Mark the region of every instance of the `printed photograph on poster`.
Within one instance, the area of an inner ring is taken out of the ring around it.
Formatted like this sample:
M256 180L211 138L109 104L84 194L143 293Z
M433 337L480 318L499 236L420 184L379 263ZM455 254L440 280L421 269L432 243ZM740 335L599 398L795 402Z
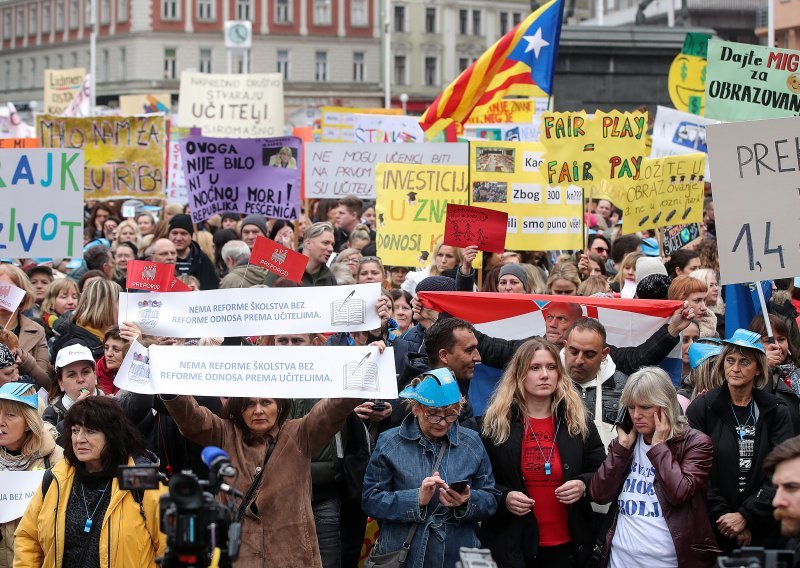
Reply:
M473 183L472 200L478 203L506 203L507 199L507 182L481 181Z
M510 173L515 173L515 150L512 148L482 147L476 149L476 163L475 168L477 172Z

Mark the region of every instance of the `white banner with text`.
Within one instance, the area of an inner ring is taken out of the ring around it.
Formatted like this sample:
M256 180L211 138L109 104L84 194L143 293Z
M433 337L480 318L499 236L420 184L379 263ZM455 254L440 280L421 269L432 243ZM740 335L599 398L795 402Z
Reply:
M233 337L284 334L364 331L378 329L381 325L375 306L381 295L380 283L318 288L257 288L212 290L183 293L120 293L118 318L120 322L131 321L139 325L145 335L181 338L216 337Z
M191 346L152 346L148 349L136 342L131 347L115 379L115 385L124 390L144 394L175 394L205 396L293 398L355 398L396 399L398 394L393 349L388 347L382 355L376 347L334 346L302 346L280 347L226 346L201 347Z
M44 470L22 471L16 471L0 470L0 524L2 524L21 518L36 490L42 482Z

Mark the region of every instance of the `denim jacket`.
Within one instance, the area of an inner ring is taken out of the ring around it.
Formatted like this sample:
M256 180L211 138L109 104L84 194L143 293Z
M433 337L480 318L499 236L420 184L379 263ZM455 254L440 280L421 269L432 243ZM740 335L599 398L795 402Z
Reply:
M413 523L420 524L412 542L407 565L416 568L453 567L458 560L460 547L479 547L479 541L476 534L479 521L489 517L496 511L499 493L496 489L489 458L477 433L454 423L444 438L435 444L422 435L414 415L407 415L400 426L381 434L365 474L362 504L365 513L381 522L381 532L377 547L380 554L399 550ZM430 476L442 443L448 444L439 469L440 476L447 482L469 479L470 498L465 506L456 509L444 507L438 499L438 489L426 507L419 506L419 490L424 478Z

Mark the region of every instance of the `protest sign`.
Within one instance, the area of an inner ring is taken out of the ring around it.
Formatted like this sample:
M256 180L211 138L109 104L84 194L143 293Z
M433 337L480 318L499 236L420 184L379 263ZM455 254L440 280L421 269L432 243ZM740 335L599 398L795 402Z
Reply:
M284 123L283 80L279 73L254 74L213 74L185 71L181 75L178 113L180 126L201 128L203 136L225 138L262 138L279 136L283 133Z
M380 163L430 164L441 165L466 166L468 162L468 148L467 144L443 143L427 143L422 145L396 144L391 143L370 145L351 143L306 143L305 148L305 190L307 198L330 198L339 199L345 196L354 196L364 199L375 199L375 166Z
M463 248L470 246L477 245L479 250L500 253L505 252L506 230L508 222L508 217L507 213L484 208L461 205L447 204L444 240L445 245Z
M137 323L147 335L185 338L215 336L254 336L280 333L319 333L345 331L363 331L377 329L381 326L375 307L380 295L380 284L373 283L336 287L323 294L312 288L256 288L195 291L190 294L137 293L120 295L118 316L120 323L126 319L125 309L128 304L127 320Z
M180 150L180 139L190 134L190 129L181 128L177 126L176 114L171 116L171 127L169 131L169 138L167 142L167 177L165 193L166 199L168 203L175 203L183 205L187 205L189 201L184 172L183 162Z
M300 283L309 260L308 256L294 251L266 237L258 235L250 255L249 264L261 267L293 282Z
M371 114L398 115L402 114L402 109L342 107L321 106L320 137L321 142L354 142L354 125L356 118L356 114Z
M18 307L24 298L26 293L25 291L11 284L0 283L0 309L11 313L15 312Z
M23 150L2 150L0 164L0 187L4 196L0 210L0 256L8 258L69 258L82 256L83 234L83 198L82 177L84 169L83 153L79 150L27 149Z
M566 188L546 185L539 169L544 157L540 143L475 141L470 143L470 180L471 184L470 203L486 208L506 212L508 216L506 247L515 250L537 250L581 248L583 241L583 194L581 188L573 185Z
M421 143L427 140L420 126L418 117L403 115L356 114L353 126L354 136L354 142L371 144L380 143Z
M463 132L462 137L468 140L486 140L538 142L541 134L540 129L541 120L539 116L535 116L532 123L506 123L475 125L466 125Z
M508 99L497 101L489 105L477 107L464 124L464 126L470 125L506 123L531 123L536 115L548 111L548 97L546 96L521 99Z
M161 115L133 116L128 117L112 116L77 118L38 115L35 120L41 146L45 148L60 148L83 149L85 162L83 185L86 199L133 197L162 198L164 193L164 155L166 140L165 118Z
M647 112L622 112L615 110L608 113L597 111L591 119L583 112L545 113L542 118L542 134L540 140L543 145L546 158L540 168L543 176L549 185L576 185L586 188L592 183L597 183L601 180L633 180L638 175L642 157L648 155L645 147L648 122Z
M681 52L672 62L668 76L668 89L671 101L677 110L697 115L703 115L705 102L706 68L706 58L708 42L711 37L709 33L701 33L691 32L686 35Z
M215 346L199 348L195 346L152 346L147 350L138 345L131 348L115 380L115 385L125 390L145 394L168 393L182 395L244 397L257 396L279 398L350 398L395 399L398 394L393 350L390 346L381 355L376 347L360 346L301 346L283 347Z
M0 141L0 149L9 149L32 148L39 148L39 141L35 138L2 138Z
M800 144L800 116L782 119L708 125L709 157L716 185L724 189L724 199L715 200L716 235L719 253L721 285L800 276L800 234L797 229L800 200L797 181L800 168L800 153L796 150Z
M44 74L44 101L43 110L44 114L60 115L69 107L74 97L82 89L87 70L83 68L71 68L69 69L45 69Z
M184 283L177 278L173 278L172 283L171 281L169 292L189 292L193 290Z
M664 107L658 105L655 119L652 137L652 145L650 156L654 158L695 153L700 152L707 153L706 128L707 124L716 124L718 121ZM706 181L711 182L709 164L707 160L704 175Z
M170 292L174 279L174 273L175 265L150 261L134 260L130 260L127 265L126 276L126 289L142 290L156 292Z
M800 51L775 48L710 39L708 46L708 66L706 86L706 107L705 116L723 121L744 121L795 116L800 113Z
M206 220L213 215L227 211L234 211L245 215L258 214L268 218L291 220L298 219L300 212L300 187L301 141L293 137L262 139L211 138L197 135L192 135L181 139L180 143L192 219L196 223Z
M16 520L22 517L30 501L42 482L44 469L25 471L0 470L0 525Z
M696 222L691 224L671 226L662 228L663 236L663 244L664 256L669 256L676 251L692 242L700 237L700 227Z
M144 95L124 95L119 97L120 114L125 115L138 115L154 113L161 113L168 115L171 110L171 94L168 92L162 92Z
M696 153L662 158L647 158L643 160L638 179L613 182L619 197L614 201L623 211L623 233L627 234L677 224L702 223L704 191L705 154Z
M378 164L376 171L377 254L387 266L425 266L431 261L430 254L444 233L446 207L448 203L467 205L469 201L468 168L464 166L416 165L408 164Z

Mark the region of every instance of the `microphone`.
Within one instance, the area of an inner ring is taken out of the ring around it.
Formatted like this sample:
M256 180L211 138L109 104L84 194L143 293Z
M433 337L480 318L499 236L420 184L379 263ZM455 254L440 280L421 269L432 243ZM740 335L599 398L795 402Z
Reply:
M232 477L236 475L236 470L231 464L230 457L225 451L218 447L214 446L208 446L203 449L201 453L201 458L203 462L209 469L214 478L223 477Z

